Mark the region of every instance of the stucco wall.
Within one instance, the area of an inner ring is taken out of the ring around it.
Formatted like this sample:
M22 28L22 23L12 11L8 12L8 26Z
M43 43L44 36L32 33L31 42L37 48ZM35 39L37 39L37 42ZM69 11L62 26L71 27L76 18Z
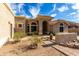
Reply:
M73 32L78 34L79 36L79 28L72 28L68 29L68 32L71 33Z
M21 31L25 32L25 27L26 29L25 25L26 26L25 22L26 22L24 17L15 17L15 31L18 31L16 32ZM22 24L22 27L17 26L20 24Z
M7 40L11 38L10 35L11 34L10 31L11 31L10 28L10 24L12 24L12 38L14 34L14 24L15 26L14 20L14 16L12 14L4 4L0 3L0 46L2 46Z
M60 32L60 28L58 27L60 27L60 23L56 23L58 24L53 25L52 30L55 34L56 33ZM68 33L68 26L67 25L63 23L64 27L64 32L66 30Z

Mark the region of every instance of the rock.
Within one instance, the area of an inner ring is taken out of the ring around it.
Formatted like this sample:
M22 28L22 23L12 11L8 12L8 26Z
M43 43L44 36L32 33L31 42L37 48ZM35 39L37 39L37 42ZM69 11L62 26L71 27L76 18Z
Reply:
M78 48L79 50L79 43L77 44L75 44L75 48Z

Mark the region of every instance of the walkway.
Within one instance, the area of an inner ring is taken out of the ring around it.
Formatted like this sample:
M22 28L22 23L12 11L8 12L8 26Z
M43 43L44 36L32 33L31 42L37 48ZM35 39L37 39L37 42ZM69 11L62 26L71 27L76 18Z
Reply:
M71 56L79 56L79 49L70 48L58 45L53 45L54 48L63 53L66 55Z

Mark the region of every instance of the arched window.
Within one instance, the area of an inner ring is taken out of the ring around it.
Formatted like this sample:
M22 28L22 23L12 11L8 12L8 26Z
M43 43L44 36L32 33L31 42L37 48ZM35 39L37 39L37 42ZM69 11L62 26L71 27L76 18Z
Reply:
M60 23L60 27L63 27L63 23Z
M19 26L21 29L22 25L23 24L18 24L18 28Z

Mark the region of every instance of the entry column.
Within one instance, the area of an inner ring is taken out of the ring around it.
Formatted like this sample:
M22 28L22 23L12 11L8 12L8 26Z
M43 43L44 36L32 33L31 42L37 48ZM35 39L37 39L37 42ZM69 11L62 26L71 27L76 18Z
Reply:
M31 24L29 24L29 34L31 34Z
M42 21L39 21L39 35L42 35Z

